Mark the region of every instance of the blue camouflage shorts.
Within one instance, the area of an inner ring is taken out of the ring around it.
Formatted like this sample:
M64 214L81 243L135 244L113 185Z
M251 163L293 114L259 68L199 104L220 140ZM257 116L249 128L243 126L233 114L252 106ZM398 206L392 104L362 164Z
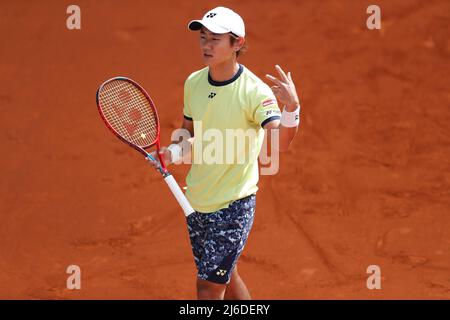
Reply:
M256 195L253 194L244 198L231 202L228 208L223 209L210 213L205 213L195 212L187 217L187 223L190 240L197 269L199 278L216 283L225 284L229 283L231 276L239 257L243 250L252 226L253 222L256 204Z

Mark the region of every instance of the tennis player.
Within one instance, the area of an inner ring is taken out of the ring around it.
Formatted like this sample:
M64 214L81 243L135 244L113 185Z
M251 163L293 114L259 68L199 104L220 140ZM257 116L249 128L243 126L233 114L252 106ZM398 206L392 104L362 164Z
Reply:
M246 157L245 163L227 162L210 164L206 161L196 161L195 156L186 180L187 184L186 196L192 206L196 211L187 218L187 225L197 270L197 299L251 299L249 291L238 273L236 264L246 242L253 223L256 203L257 182L259 178L258 165L258 156L263 143L264 134L269 134L270 130L279 130L279 151L286 151L295 135L299 124L300 105L294 84L290 73L286 74L280 67L276 66L279 78L269 75L265 76L274 84L271 88L245 67L238 63L238 58L246 49L245 26L241 16L226 7L218 7L207 12L201 20L191 21L188 26L190 30L199 32L201 54L206 67L191 74L185 82L184 95L184 118L182 128L188 130L194 140L193 149L204 148L212 142L204 140L199 131L200 125L202 132L211 128L226 137L226 130L255 130L256 138L246 143L243 152ZM186 151L174 140L168 148L163 147L160 152L166 164L177 162L191 150ZM279 109L276 97L284 106L283 113ZM224 138L224 144L231 143Z

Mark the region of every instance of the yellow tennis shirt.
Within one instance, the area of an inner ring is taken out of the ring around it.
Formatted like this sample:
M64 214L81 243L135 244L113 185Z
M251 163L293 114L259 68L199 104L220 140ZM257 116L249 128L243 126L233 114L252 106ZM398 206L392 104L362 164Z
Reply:
M194 121L194 140L192 154L192 165L186 179L187 187L186 196L193 208L198 212L209 213L228 207L231 202L255 193L258 189L257 184L259 179L258 156L264 140L264 131L263 126L268 122L280 118L281 113L270 87L245 67L240 65L239 70L233 78L224 82L216 82L210 76L208 67L191 74L185 82L184 95L184 107L183 112L186 119Z

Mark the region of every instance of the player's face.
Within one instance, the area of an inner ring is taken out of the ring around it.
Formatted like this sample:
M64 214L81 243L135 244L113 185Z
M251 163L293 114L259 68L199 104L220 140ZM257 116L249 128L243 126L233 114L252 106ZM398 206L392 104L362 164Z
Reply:
M200 45L202 53L202 57L205 64L211 67L215 66L235 58L236 49L231 45L230 40L230 34L216 34L211 32L204 27L200 31Z

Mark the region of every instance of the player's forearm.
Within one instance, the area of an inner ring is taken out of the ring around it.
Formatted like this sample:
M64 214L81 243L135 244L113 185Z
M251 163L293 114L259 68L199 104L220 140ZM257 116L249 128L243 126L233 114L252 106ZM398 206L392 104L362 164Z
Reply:
M297 101L293 101L292 103L285 106L284 111L281 117L286 117L285 111L291 114L291 119L286 120L282 119L279 128L279 146L280 144L279 150L282 152L288 151L290 145L298 131L299 119L299 115L300 105ZM297 113L296 122L293 117Z
M279 131L279 151L287 151L298 130L300 111L300 102L290 71L286 74L279 65L276 65L276 69L279 74L280 79L270 75L266 75L267 78L275 84L271 88L278 100L285 106L282 115L281 123L277 128Z
M292 142L298 130L298 126L289 128L285 127L280 124L279 131L279 151L281 152L285 152L289 150L290 145Z

